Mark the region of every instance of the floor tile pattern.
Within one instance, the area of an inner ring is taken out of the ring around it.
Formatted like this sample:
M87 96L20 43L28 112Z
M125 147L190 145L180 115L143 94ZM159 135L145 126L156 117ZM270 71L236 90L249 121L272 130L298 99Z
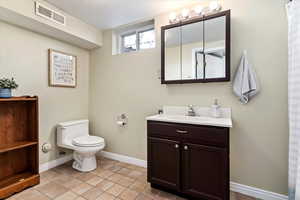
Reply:
M71 167L71 163L66 164L42 173L41 174L41 182L40 184L10 197L8 200L184 200L183 198L161 191L151 188L146 179L147 169L141 167L103 158L98 159L98 168L92 172L86 173L82 173L75 170ZM249 197L236 193L231 193L230 200L254 200L254 198Z

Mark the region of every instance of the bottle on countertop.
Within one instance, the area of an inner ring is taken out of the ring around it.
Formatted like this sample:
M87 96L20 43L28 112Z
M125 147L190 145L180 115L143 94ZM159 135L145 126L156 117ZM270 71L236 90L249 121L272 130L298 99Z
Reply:
M159 115L162 115L163 113L163 109L159 109L158 112Z
M218 100L216 99L215 98L214 103L211 107L211 116L215 118L217 118L221 117L221 110L220 108L222 107L218 104Z

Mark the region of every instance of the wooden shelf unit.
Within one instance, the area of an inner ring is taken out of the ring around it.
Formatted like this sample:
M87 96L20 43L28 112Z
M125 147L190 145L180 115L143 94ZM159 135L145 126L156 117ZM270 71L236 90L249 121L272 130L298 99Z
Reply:
M0 174L0 199L3 199L17 192L19 192L28 187L39 184L39 165L38 148L39 150L38 141L38 97L29 97L25 96L23 97L16 97L4 99L0 99Z

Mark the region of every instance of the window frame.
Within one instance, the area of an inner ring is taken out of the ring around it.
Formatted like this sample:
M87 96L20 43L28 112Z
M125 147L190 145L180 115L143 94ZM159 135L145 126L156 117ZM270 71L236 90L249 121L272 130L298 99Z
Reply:
M119 51L122 55L124 53L136 52L141 50L140 47L140 39L139 34L145 32L153 30L155 35L155 29L154 24L152 25L153 24L137 28L124 32L119 35L119 45L120 43ZM136 50L128 52L125 51L124 40L125 37L128 36L134 35L135 33L136 37ZM156 46L156 38L154 34L154 40L155 44L153 48ZM152 48L148 48L148 49L152 49ZM144 50L146 49L141 49Z

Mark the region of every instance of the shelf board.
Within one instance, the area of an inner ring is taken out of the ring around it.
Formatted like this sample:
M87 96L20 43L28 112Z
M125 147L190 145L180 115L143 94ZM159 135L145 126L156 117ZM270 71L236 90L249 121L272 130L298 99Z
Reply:
M36 101L37 99L37 97L33 96L35 97L25 96L20 96L22 97L18 97L4 98L0 98L0 102L6 102L21 101Z
M2 153L14 150L23 148L31 146L38 144L38 142L27 141L23 141L21 142L16 142L12 144L2 145L0 145L0 153Z
M26 188L37 184L40 182L38 174L34 174L30 172L25 172L17 174L7 177L4 179L0 180L0 199L4 199L17 192L19 192Z
M0 188L3 188L15 183L21 182L22 181L33 176L33 174L29 172L25 172L23 173L14 175L10 177L8 177L2 180L0 180Z

